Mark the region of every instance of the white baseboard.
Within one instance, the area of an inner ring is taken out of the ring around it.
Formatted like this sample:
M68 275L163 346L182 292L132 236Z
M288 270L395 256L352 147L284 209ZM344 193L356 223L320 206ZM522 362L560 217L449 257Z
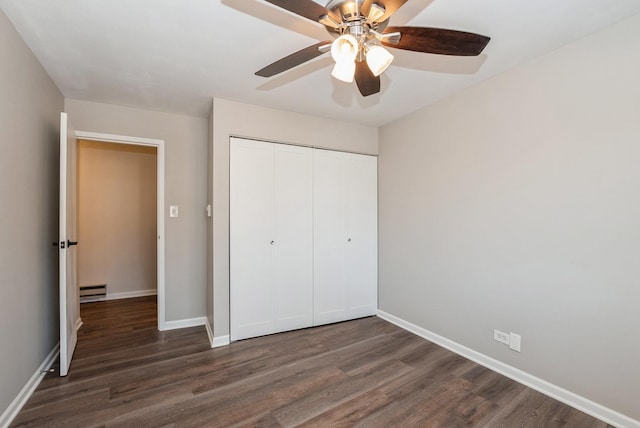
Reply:
M181 320L169 321L165 321L163 328L163 330L171 330L191 327L198 326L207 325L206 317L196 317L198 318L185 319Z
M212 348L215 348L229 345L230 343L230 336L228 335L224 335L226 336L222 336L214 337L212 343Z
M144 290L139 290L127 292L115 293L109 293L105 296L99 296L93 297L81 298L81 303L97 302L102 301L116 300L148 296L157 295L157 289L148 289Z
M46 357L35 373L31 377L19 393L5 411L0 416L0 427L8 427L15 418L36 389L46 374L48 370L54 363L59 353L59 342L50 352Z
M426 339L494 371L579 410L612 425L622 428L640 428L640 422L556 385L474 350L388 313L378 310L378 316L408 331Z
M78 317L76 321L76 332L80 329L83 324L81 317Z
M205 326L208 338L212 348L213 348L214 340L214 335L211 327L209 323L208 318L206 322L205 321Z

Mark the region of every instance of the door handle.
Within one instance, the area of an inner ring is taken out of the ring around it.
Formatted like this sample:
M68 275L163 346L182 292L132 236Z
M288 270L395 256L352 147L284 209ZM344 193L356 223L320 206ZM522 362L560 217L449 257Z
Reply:
M69 247L73 246L78 245L78 242L76 241L71 241L67 240L67 247Z

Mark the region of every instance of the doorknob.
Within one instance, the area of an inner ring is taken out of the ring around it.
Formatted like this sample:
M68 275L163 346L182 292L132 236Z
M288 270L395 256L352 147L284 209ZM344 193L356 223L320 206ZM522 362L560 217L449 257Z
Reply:
M273 241L270 241L270 245L274 245L275 241L271 240Z
M67 240L67 247L69 247L73 246L78 245L78 242L76 241L71 241Z

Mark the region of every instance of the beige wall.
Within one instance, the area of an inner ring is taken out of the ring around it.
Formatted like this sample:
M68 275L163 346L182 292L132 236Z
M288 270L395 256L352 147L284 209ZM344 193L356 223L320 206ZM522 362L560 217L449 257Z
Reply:
M64 105L76 130L165 140L165 250L166 264L165 275L166 321L189 319L205 316L206 270L206 215L205 211L207 192L207 144L208 128L207 119L77 100L67 99ZM179 205L181 215L177 218L168 218L169 205Z
M155 292L157 283L156 219L157 215L157 175L156 170L157 156L155 147L140 146L80 140L78 146L78 239L81 244L78 248L78 286L106 284L108 295L112 297L121 293L144 292Z
M0 222L1 243L0 249L0 404L1 415L58 342L58 306L57 251L50 243L57 241L58 225L58 148L60 113L63 109L63 97L3 13L0 11L0 111Z
M379 161L380 201L380 309L640 421L640 344L639 335L640 269L640 84L640 19L639 15L451 97L381 129ZM515 353L492 339L493 328L522 334L522 353Z
M261 107L218 99L214 99L213 105L211 153L213 163L212 192L210 196L214 209L212 222L213 246L212 258L213 274L213 313L208 316L213 318L213 330L216 337L229 335L229 136L236 136L355 152L369 154L378 154L378 132L376 128Z

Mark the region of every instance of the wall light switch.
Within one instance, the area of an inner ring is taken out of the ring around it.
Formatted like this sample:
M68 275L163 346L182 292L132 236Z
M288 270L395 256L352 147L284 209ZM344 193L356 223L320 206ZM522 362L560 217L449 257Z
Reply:
M177 205L171 205L170 207L169 216L173 218L179 216L179 210Z
M212 207L209 203L206 208L207 216L210 217L212 216Z

